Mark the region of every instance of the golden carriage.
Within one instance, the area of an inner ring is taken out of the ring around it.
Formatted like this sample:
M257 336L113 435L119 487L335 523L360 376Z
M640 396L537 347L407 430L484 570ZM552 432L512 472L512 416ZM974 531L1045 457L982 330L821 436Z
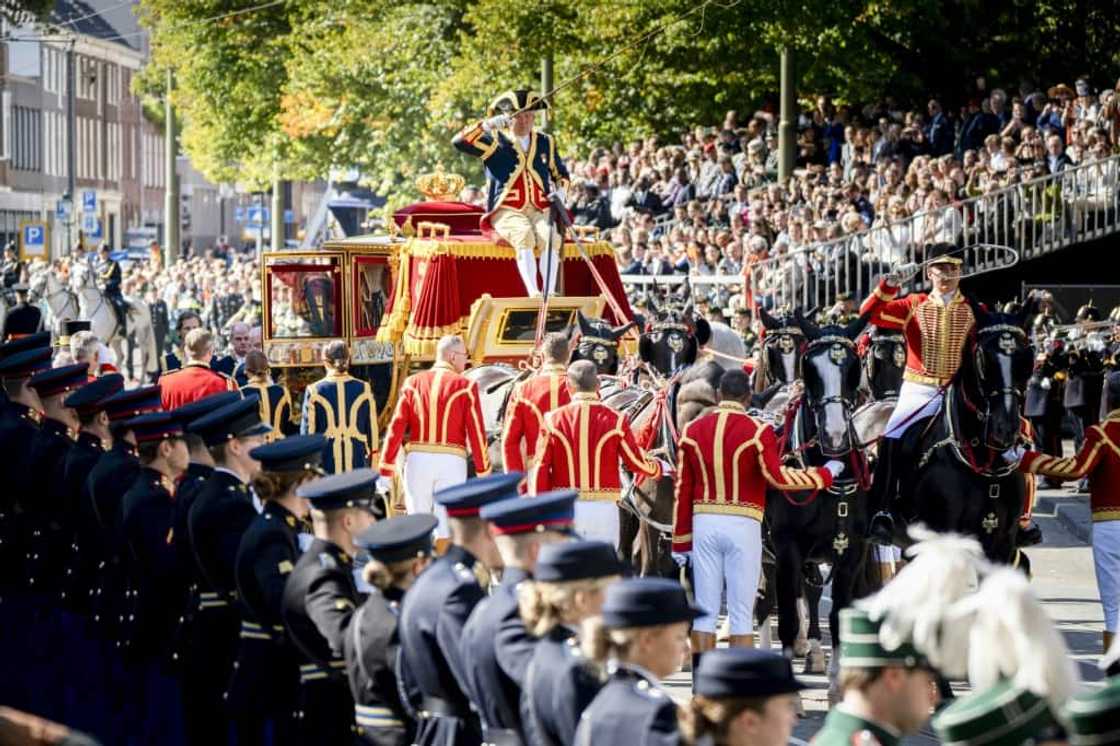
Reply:
M346 341L352 353L352 372L373 384L383 425L390 414L401 379L413 370L431 363L438 338L451 333L464 336L473 365L488 363L520 364L532 357L541 300L525 297L511 247L479 232L481 208L448 199L462 179L438 174L420 182L427 199L396 212L388 233L327 241L320 250L265 252L262 257L262 335L264 350L275 372L297 395L307 383L321 376L322 347L334 340ZM557 294L549 299L545 330L560 331L575 323L577 311L619 324L600 289L600 279L624 314L631 314L610 245L589 232L564 242Z

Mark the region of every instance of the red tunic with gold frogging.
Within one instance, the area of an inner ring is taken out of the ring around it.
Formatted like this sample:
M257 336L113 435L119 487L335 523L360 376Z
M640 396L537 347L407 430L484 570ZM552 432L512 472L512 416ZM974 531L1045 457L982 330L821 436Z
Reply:
M861 306L860 314L871 314L870 322L880 328L901 331L906 339L907 357L904 379L912 382L937 386L943 385L951 379L959 367L964 347L975 325L975 317L965 297L958 290L946 304L936 294L912 293L900 299L895 299L899 289L891 285L884 279Z
M600 403L597 394L575 393L570 403L547 414L536 451L539 461L533 479L534 495L557 489L573 488L579 490L579 500L616 501L621 495L620 465L624 466L638 478L658 478L663 471L657 461L647 458L637 443L631 428L624 415Z
M1035 451L1028 451L1020 463L1020 471L1032 474L1039 474L1059 480L1075 480L1088 476L1093 521L1120 520L1120 410L1115 410L1101 423L1091 427L1086 431L1083 446L1076 455L1066 458L1060 458Z
M458 373L448 363L438 362L431 368L408 377L402 386L393 415L388 427L381 456L380 471L385 476L392 476L400 450L463 455L470 451L478 477L487 475L491 470L477 384Z
M510 396L503 432L503 463L505 471L523 471L534 462L539 438L544 424L544 418L547 413L567 404L572 400L564 365L546 365L536 374L518 384Z
M689 423L682 429L679 441L672 552L686 552L692 549L693 517L697 512L746 516L761 521L765 508L767 487L788 491L825 489L833 483L832 473L821 467L803 469L784 467L780 463L776 438L771 427L755 421L738 402L722 401L715 410Z

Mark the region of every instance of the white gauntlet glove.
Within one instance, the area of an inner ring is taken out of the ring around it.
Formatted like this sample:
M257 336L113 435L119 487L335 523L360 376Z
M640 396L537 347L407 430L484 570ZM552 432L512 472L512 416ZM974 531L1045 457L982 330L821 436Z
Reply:
M834 479L840 475L844 470L845 466L841 461L835 460L831 460L826 462L823 467L831 473Z
M508 128L512 124L512 119L507 115L496 115L483 121L482 125L484 130L488 132L496 130Z

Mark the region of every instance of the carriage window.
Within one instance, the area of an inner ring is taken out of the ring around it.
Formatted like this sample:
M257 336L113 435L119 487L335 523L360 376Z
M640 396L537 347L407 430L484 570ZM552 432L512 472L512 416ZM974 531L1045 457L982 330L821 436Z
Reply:
M271 338L326 338L342 336L342 275L338 257L323 257L276 264L267 267L269 302L269 324Z
M353 276L354 298L354 337L365 337L375 335L385 317L391 309L393 298L393 280L390 266L384 257L357 257L354 261Z
M535 340L538 315L538 311L534 309L511 309L505 315L497 338L504 343L531 342ZM550 309L547 314L545 325L547 332L563 332L574 322L574 309Z

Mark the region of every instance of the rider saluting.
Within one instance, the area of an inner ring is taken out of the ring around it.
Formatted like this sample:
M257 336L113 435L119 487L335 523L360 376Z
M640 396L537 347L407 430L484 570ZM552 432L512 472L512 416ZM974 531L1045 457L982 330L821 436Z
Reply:
M102 292L114 308L123 335L127 335L127 304L123 296L121 288L122 280L122 271L119 263L111 258L109 245L103 242L98 249L98 265L96 269Z
M976 321L971 302L959 289L962 260L953 244L935 244L927 249L926 276L932 286L930 293L912 293L896 299L901 285L918 270L919 265L909 264L897 268L884 277L861 306L860 314L870 314L870 322L881 329L901 331L905 339L907 354L906 365L897 404L886 426L879 448L879 458L874 477L875 492L882 511L872 518L871 535L885 539L893 532L893 521L888 512L897 494L898 470L896 464L907 440L905 436L915 423L924 421L939 411L946 390L959 368L963 351L974 330ZM1039 529L1034 525L1020 529L1020 543L1037 543L1041 538Z

